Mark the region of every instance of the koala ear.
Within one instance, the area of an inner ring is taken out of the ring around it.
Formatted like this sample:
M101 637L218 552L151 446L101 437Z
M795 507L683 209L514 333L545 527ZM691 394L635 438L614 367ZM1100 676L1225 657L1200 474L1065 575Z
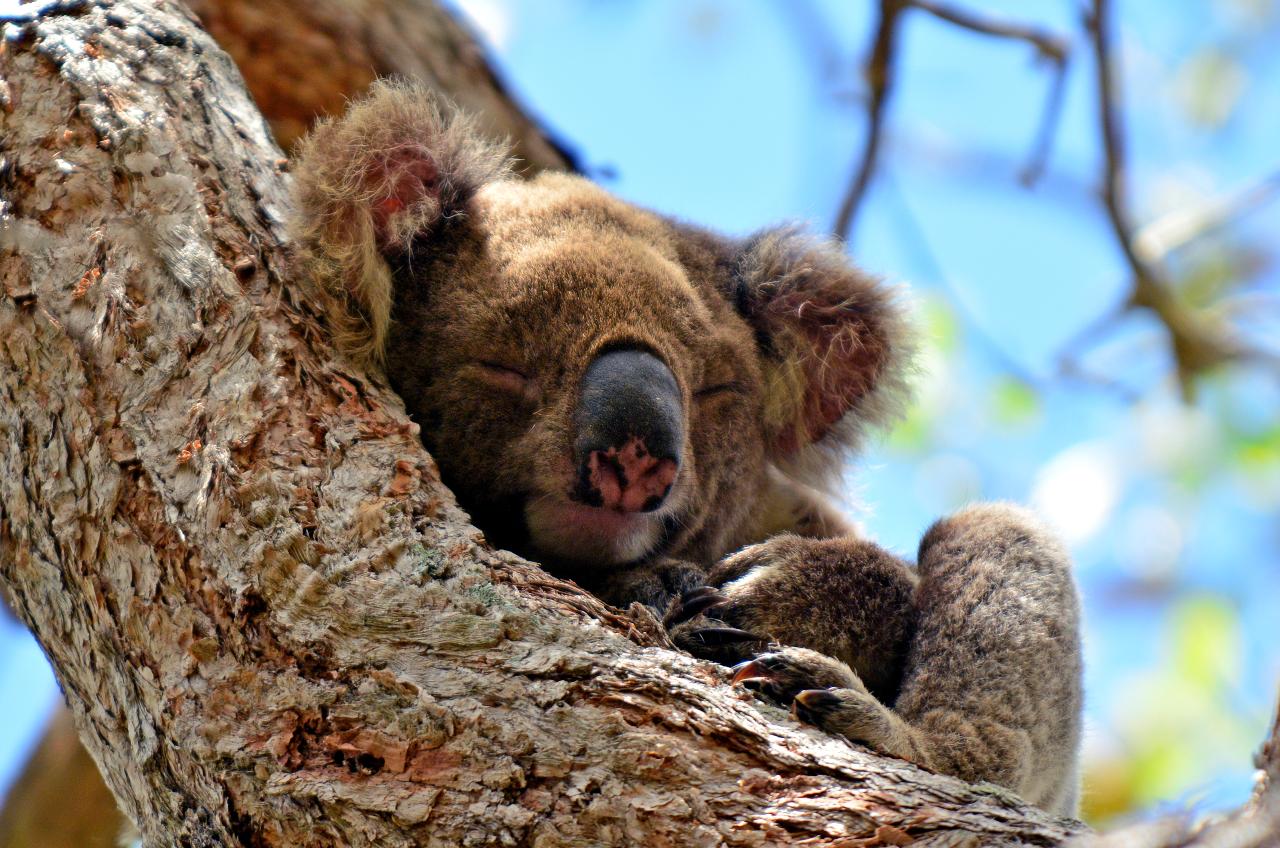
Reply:
M300 145L293 169L296 210L292 229L310 273L319 280L334 299L332 310L338 342L360 361L381 361L394 296L388 258L411 250L465 212L478 188L509 175L508 150L483 138L470 121L419 83L380 81L365 99L353 103L343 118L321 120Z
M739 311L756 330L764 370L765 425L775 460L792 464L813 444L855 450L868 427L889 422L899 411L905 395L905 378L914 350L912 333L893 289L853 267L836 245L789 228L769 231L748 240L738 255L732 296Z

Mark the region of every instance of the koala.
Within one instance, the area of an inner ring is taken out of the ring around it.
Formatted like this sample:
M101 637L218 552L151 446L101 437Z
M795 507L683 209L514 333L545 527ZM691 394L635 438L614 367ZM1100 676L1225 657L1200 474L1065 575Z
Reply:
M788 706L803 721L936 771L1004 785L1054 813L1075 811L1082 695L1077 595L1066 553L1029 513L1010 505L976 505L938 522L923 537L915 567L856 533L824 497L844 456L856 451L868 431L891 420L903 407L915 339L897 292L851 265L837 246L788 226L734 239L639 208L576 176L547 172L526 180L513 175L505 148L483 139L468 119L414 84L382 82L341 119L322 121L301 145L293 171L301 268L324 288L330 325L348 357L384 372L404 400L449 487L492 544L519 552L615 605L645 604L663 619L678 647L735 667L734 681Z

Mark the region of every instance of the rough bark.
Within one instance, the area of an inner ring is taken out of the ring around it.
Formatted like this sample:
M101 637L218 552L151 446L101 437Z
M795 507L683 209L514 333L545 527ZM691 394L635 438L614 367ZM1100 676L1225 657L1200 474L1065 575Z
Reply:
M287 149L319 116L343 110L347 100L360 95L378 76L414 76L422 78L482 118L491 134L511 140L522 174L549 168L576 170L574 155L525 114L486 59L484 48L463 23L429 0L373 0L362 3L288 0L195 0L187 5L238 63L245 82L277 139ZM68 806L63 800L66 790L98 800L111 798L86 753L73 750L76 737L64 707L60 707L43 741L0 805L0 847L38 844L44 848L78 848L87 844L82 834L94 831L112 845L125 824L113 807L90 803Z
M283 222L289 207L281 157L230 60L180 6L141 0L72 0L23 25L7 24L0 64L0 524L0 580L51 659L83 740L147 845L608 845L919 844L1053 845L1082 830L1076 822L1054 820L994 787L974 787L881 757L809 729L726 685L724 671L665 649L652 620L636 610L625 616L527 562L487 549L442 485L399 401L378 376L353 370L331 347L306 280L292 280Z
M287 151L319 115L342 113L348 100L364 92L376 77L403 76L422 79L479 117L491 134L512 139L517 157L527 170L574 168L574 155L528 117L487 62L482 45L462 24L433 0L193 0L188 4L206 28L237 63L256 102L273 129L277 142Z

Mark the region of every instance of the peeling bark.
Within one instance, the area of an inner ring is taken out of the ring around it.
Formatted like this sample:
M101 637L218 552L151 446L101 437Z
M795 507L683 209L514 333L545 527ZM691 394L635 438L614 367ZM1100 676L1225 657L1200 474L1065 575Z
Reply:
M81 737L147 845L884 845L1056 845L1083 828L1054 819L996 787L965 785L799 726L784 713L727 686L724 670L668 650L653 620L637 608L624 615L523 560L489 549L456 506L386 381L350 367L328 343L315 292L292 276L283 223L289 207L281 156L231 61L180 6L158 0L74 0L24 25L6 24L0 74L0 581L54 664Z

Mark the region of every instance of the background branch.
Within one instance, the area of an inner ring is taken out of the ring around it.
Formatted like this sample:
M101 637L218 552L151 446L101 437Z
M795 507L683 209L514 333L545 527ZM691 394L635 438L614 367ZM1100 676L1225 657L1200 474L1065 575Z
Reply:
M864 68L864 75L868 89L866 104L866 126L863 145L852 183L843 198L833 228L834 235L846 241L850 241L857 215L877 165L883 136L884 119L896 72L896 54L902 12L906 9L903 0L880 0L871 53Z
M1095 0L1086 21L1095 60L1099 127L1103 150L1102 187L1103 202L1112 231L1132 274L1131 286L1125 306L1129 309L1143 308L1151 311L1168 331L1174 356L1179 383L1186 398L1194 393L1193 379L1201 373L1230 362L1264 362L1275 365L1275 355L1243 344L1233 334L1230 325L1201 310L1196 310L1179 300L1162 264L1151 260L1138 248L1130 210L1127 157L1123 124L1123 109L1120 88L1116 81L1119 58L1112 31L1112 12L1109 0Z
M933 0L880 0L873 28L873 43L863 71L869 92L865 102L867 128L853 179L842 199L832 230L836 236L847 241L851 239L857 216L879 163L884 131L886 108L895 83L898 44L904 13L909 9L918 9L959 28L985 36L1027 43L1035 49L1038 57L1054 66L1050 85L1032 150L1018 177L1025 186L1034 185L1044 173L1061 113L1070 48L1065 38L1029 24L1000 20Z

